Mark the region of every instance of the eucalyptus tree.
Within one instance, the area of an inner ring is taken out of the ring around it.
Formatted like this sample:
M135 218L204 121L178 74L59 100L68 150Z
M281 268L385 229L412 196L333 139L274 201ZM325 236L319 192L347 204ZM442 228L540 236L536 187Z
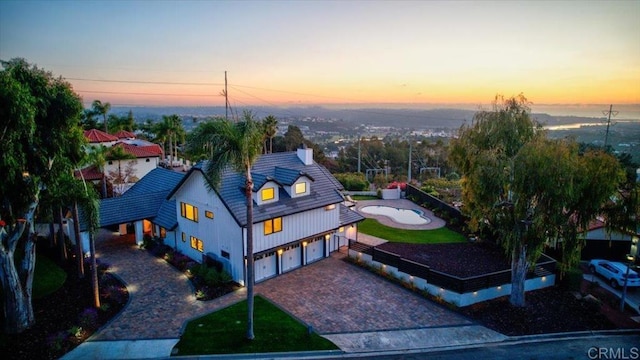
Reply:
M99 114L102 115L104 124L104 132L108 134L108 124L107 115L111 108L111 104L107 102L104 102L104 103L99 100L94 100L92 103L92 109L95 114Z
M532 119L526 98L522 95L507 99L496 97L492 111L482 111L475 114L473 124L461 126L459 137L451 142L450 158L462 174L463 209L470 217L469 227L473 230L485 229L493 234L511 259L512 288L510 302L516 306L525 306L525 293L524 288L527 272L539 257L550 235L562 237L564 250L570 263L575 261L575 256L582 246L576 230L598 215L604 203L615 191L620 179L620 169L616 160L608 154L598 151L579 153L577 145L569 140L549 140L539 124Z
M3 61L0 73L0 138L3 153L0 157L0 173L2 177L0 184L0 278L4 300L4 330L8 333L20 333L32 326L36 320L32 305L32 288L36 257L36 236L33 225L42 190L54 182L57 172L50 171L54 167L68 166L64 159L81 157L85 140L79 125L82 108L80 97L73 92L70 84L46 71L29 64L24 59L14 59L7 62ZM17 250L22 254L22 260L17 264L14 256Z
M254 339L253 319L254 301L253 216L253 201L252 197L253 187L251 168L261 154L263 134L258 123L251 112L245 111L241 120L235 123L225 119L220 119L201 124L201 128L191 140L188 146L200 148L205 144L212 144L210 157L204 169L208 181L207 185L211 189L219 188L223 173L226 169L230 168L245 175L245 184L244 189L247 205L246 210L247 220L246 253L247 273L246 279L248 311L247 318L247 339Z

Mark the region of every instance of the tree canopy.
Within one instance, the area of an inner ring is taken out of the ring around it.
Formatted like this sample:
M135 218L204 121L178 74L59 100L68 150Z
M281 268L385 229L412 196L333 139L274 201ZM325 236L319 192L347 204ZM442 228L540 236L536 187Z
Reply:
M79 122L83 107L79 96L74 93L70 84L46 71L29 64L24 59L14 59L9 61L3 61L0 73L0 139L3 153L0 159L0 244L0 277L2 282L4 298L5 331L9 333L19 333L30 327L35 321L31 300L31 293L35 263L35 234L33 228L35 215L41 196L61 196L54 191L62 174L70 174L74 167L83 157L85 140ZM13 256L20 242L23 259L17 265ZM26 229L29 236L22 236Z
M473 124L461 126L459 137L451 143L450 158L462 174L463 209L470 217L469 227L474 231L485 230L499 242L511 257L512 267L512 284L511 303L518 306L524 306L524 283L527 272L541 254L544 245L550 237L561 237L564 243L564 266L569 267L574 264L581 247L577 229L586 229L589 222L599 214L605 202L615 191L623 175L615 158L600 150L591 150L581 153L577 144L570 140L549 140L539 124L531 118L529 104L523 95L506 99L497 96L492 111L481 111L475 115Z

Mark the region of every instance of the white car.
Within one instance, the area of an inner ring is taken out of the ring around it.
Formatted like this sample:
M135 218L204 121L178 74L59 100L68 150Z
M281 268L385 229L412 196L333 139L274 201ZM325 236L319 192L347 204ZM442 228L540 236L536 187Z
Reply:
M625 277L627 273L627 265L619 262L614 262L601 259L594 259L589 262L589 268L592 273L595 273L600 275L608 281L611 286L615 288L624 286L625 282ZM627 287L640 287L640 278L636 272L630 269L629 270L627 282Z

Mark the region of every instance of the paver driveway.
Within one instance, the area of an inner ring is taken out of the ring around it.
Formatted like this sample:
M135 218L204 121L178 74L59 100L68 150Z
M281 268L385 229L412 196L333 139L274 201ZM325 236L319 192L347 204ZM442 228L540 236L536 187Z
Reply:
M320 334L425 328L434 327L472 325L471 321L439 305L433 303L393 283L343 260L346 254L334 253L331 257L258 284L255 290L309 325Z
M316 332L323 334L440 327L445 326L472 325L469 320L367 271L342 260L345 254L335 253L330 257L256 285L256 293L264 296L299 319L312 326ZM178 338L185 323L192 318L203 315L242 300L247 296L244 289L217 299L205 302L197 301L187 278L165 262L138 248L130 241L104 233L98 248L98 258L112 265L112 271L123 279L129 287L131 300L120 315L93 336L91 340L155 339Z

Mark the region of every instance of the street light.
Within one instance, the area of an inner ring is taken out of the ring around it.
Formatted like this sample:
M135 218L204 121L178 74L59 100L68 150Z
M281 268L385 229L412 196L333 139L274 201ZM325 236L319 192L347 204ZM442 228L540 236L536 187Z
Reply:
M626 274L625 274L623 290L621 298L620 308L620 312L624 311L625 300L627 291L627 286L630 269L632 263L634 259L634 255L627 254L626 257L627 262L626 267Z

